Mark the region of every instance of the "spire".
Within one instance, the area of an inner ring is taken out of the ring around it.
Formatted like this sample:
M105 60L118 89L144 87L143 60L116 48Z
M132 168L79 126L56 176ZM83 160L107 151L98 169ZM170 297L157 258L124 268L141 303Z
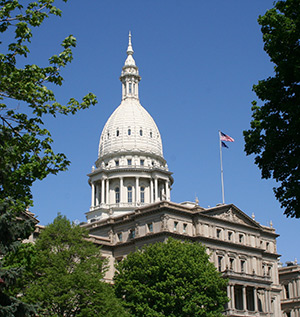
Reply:
M129 38L127 52L127 57L123 67L120 79L122 83L122 100L126 99L127 98L134 98L138 99L138 84L141 78L139 75L138 68L135 63L133 56L134 51L133 51L131 39L131 33L129 30Z
M132 47L131 38L131 31L129 31L129 39L127 51L127 55L133 55L134 52Z

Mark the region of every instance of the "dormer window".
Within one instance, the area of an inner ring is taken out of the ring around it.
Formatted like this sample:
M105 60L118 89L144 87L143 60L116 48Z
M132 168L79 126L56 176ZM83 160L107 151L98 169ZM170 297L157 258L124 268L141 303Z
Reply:
M131 129L129 127L128 131L128 135L131 135Z

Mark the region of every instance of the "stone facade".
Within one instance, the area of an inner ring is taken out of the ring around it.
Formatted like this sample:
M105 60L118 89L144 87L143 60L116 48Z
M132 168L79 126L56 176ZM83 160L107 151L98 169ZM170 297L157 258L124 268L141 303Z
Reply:
M206 246L211 260L222 274L230 280L227 290L228 296L231 300L226 309L225 315L232 316L281 316L280 309L280 295L281 289L278 278L276 243L277 234L273 228L262 226L233 205L222 205L207 209L202 208L196 204L192 203L177 204L171 202L163 201L138 208L133 212L117 217L111 217L83 225L88 230L94 242L102 246L103 255L109 259L109 269L105 279L111 283L114 273L114 264L124 258L129 253L146 244L164 241L170 237L200 242Z
M287 266L279 268L279 281L282 286L281 299L281 308L284 317L300 317L300 266L295 262L287 262Z

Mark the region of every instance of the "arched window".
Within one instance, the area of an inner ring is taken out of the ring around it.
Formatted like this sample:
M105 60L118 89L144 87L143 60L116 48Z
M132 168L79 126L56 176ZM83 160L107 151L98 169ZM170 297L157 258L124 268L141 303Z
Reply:
M132 203L132 186L128 186L127 189L128 203Z
M116 203L120 203L120 191L119 187L116 187L115 190L115 201Z
M143 130L141 128L140 130L140 136L144 135L143 134Z
M120 134L118 128L116 131L116 136L119 136Z
M140 199L141 203L144 203L145 201L145 187L142 186L140 189Z
M131 129L129 127L128 131L128 135L131 135Z

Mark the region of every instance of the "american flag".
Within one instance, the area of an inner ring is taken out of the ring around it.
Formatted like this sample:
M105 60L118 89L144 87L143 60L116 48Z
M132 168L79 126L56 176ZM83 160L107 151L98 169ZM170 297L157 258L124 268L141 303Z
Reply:
M234 139L231 137L220 131L220 140L223 141L234 142Z
M222 143L222 147L229 148L222 140L221 145Z

